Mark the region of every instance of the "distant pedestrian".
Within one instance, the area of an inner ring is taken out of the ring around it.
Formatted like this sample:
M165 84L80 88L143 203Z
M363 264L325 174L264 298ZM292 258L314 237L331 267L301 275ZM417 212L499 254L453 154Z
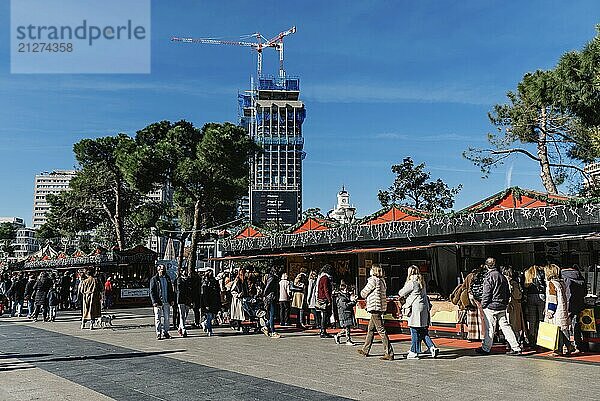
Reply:
M7 296L11 302L11 317L17 316L18 317L22 317L22 309L24 302L24 294L25 290L26 280L21 273L15 273L12 280L11 285L7 293Z
M332 275L331 277L332 269L332 265L327 264L322 267L321 272L317 280L317 298L316 305L321 314L320 337L323 338L332 338L332 334L327 333L327 328L330 322L330 318L333 312Z
M356 344L352 341L351 334L351 330L355 325L354 308L356 304L356 295L350 292L346 283L342 281L340 284L339 291L336 293L335 302L338 314L338 320L341 331L334 336L335 342L340 345L345 338L345 344L352 346Z
M189 278L185 269L179 270L175 285L176 300L179 313L179 319L178 332L181 337L187 337L187 333L186 322L191 304L192 304L191 280Z
M308 281L307 294L307 306L310 313L312 313L314 320L314 327L320 327L320 314L316 307L317 291L317 280L318 276L316 271L312 270L309 275Z
M86 278L80 284L80 290L82 302L82 312L81 329L84 329L87 321L90 321L90 330L95 328L96 319L101 318L101 297L103 286L101 282L95 276L95 272L92 268L91 269L86 270Z
M571 267L567 268L561 270L561 276L565 284L565 295L567 299L567 307L571 321L571 330L577 350L581 352L588 350L588 343L582 339L581 322L578 314L585 309L585 298L587 290L585 280L576 264Z
M174 303L174 294L171 280L166 273L166 269L164 265L161 264L157 266L157 274L150 279L150 296L153 308L155 320L156 336L157 340L172 338L169 333L170 321L170 308Z
M38 320L40 309L42 312L44 322L48 320L48 302L47 298L48 292L52 286L52 282L49 277L47 272L42 272L38 277L33 289L35 294L34 299L35 306L32 318L34 322Z
M508 321L506 312L510 296L509 289L509 285L506 277L499 272L496 266L496 262L494 258L487 258L485 264L488 273L484 280L482 300L481 304L484 313L486 328L485 336L481 347L475 350L477 353L485 355L490 354L497 324L499 326L511 348L508 354L513 355L521 355L522 350Z
M248 298L249 294L248 283L245 270L244 268L240 268L235 279L231 285L230 320L230 324L233 329L241 330L241 324L245 319L243 304L244 300Z
M60 305L61 301L60 292L60 283L55 283L53 287L49 290L48 295L49 316L49 320L53 322L56 320L57 310Z
M546 303L545 322L555 325L559 327L558 340L558 348L557 353L569 355L573 351L573 347L570 341L570 336L571 320L569 316L568 303L566 293L566 289L564 281L560 278L558 265L550 264L544 267L546 283Z
M404 316L408 318L408 325L410 329L411 337L411 347L406 359L417 359L421 351L421 342L425 342L432 357L435 358L439 355L439 350L432 341L428 333L428 328L430 325L430 305L425 286L424 279L417 266L413 265L408 268L408 275L405 284L398 295L405 300L402 310Z
M111 308L112 308L113 302L113 287L112 278L109 276L104 284L104 309L107 310Z
M267 276L263 293L263 300L265 308L268 314L268 321L266 334L273 338L279 338L280 336L275 330L274 320L275 320L276 307L279 297L279 284L278 269L273 266Z
M527 324L527 328L529 344L536 344L539 322L544 321L546 301L546 287L544 270L543 266L533 265L524 272L524 287L526 295L526 299L524 311Z
M507 266L502 268L501 270L508 282L509 286L509 292L510 296L507 308L507 314L508 320L516 336L518 341L522 346L526 340L524 319L522 309L523 293L520 285L516 279L516 275L513 269Z
M305 315L307 307L306 296L307 287L306 282L306 273L301 272L296 275L292 283L290 281L290 287L291 295L292 299L291 306L296 312L297 319L296 322L296 327L303 329L305 328Z
M361 296L366 299L366 307L367 311L371 316L368 326L366 339L363 347L357 352L364 356L368 356L373 342L375 332L377 331L382 339L384 350L384 356L379 359L385 360L394 360L394 352L388 336L384 326L383 315L387 309L386 283L385 283L383 270L380 265L374 264L371 268L370 275L365 286L361 291Z
M467 337L467 341L479 341L484 338L485 328L485 320L482 307L481 306L481 300L483 289L483 282L487 273L483 266L475 267L465 278L465 283L468 293L469 304L467 307L467 314L466 318L468 330Z
M29 278L25 286L24 298L27 302L28 310L27 318L31 318L33 314L34 310L34 288L36 281L34 273L30 273Z
M216 316L221 310L221 301L220 286L216 279L213 276L212 270L207 270L204 275L201 288L202 304L202 310L206 317L205 327L208 336L213 336L213 332L212 323Z
M283 273L279 282L279 300L280 322L280 326L289 326L290 302L291 292L290 287L290 283L288 279L287 273Z

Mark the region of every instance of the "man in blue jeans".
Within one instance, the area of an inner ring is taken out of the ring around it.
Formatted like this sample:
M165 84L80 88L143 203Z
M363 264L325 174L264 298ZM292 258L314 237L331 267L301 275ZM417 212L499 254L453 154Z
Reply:
M263 296L265 307L269 314L267 330L263 330L264 333L272 338L279 338L280 336L275 330L274 322L276 311L276 304L279 299L279 280L277 268L273 267L267 277L265 288L263 292Z
M170 338L169 332L170 322L170 308L174 303L174 293L171 280L166 273L166 269L164 265L157 265L157 274L150 279L150 295L155 317L155 323L157 340L166 339Z

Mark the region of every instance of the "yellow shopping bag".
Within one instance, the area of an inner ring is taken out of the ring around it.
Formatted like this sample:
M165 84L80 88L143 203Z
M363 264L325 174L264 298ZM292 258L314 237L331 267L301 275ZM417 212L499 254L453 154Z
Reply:
M558 344L559 326L554 325L546 322L540 322L539 325L537 339L537 344L538 346L552 350L558 350Z

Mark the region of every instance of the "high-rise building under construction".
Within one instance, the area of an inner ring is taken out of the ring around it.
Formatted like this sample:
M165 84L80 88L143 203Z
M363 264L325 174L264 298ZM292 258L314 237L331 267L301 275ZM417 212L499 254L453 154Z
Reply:
M297 223L302 210L302 162L305 156L303 149L304 141L302 133L302 125L306 115L304 103L299 99L300 89L300 79L290 77L269 78L260 77L257 82L252 82L252 89L239 95L240 123L248 129L249 134L264 150L252 160L251 166L249 196L242 208L247 213L254 224L274 223L278 226L287 226Z

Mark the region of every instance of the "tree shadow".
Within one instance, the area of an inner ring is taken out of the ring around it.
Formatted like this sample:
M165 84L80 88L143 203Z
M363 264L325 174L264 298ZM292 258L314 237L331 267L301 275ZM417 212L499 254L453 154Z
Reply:
M156 351L148 352L136 351L120 353L113 353L97 355L68 356L40 359L28 360L24 361L20 360L12 362L6 362L0 363L0 372L13 370L35 368L39 364L62 362L74 362L92 360L112 360L138 358L143 358L163 355L182 352L186 350L166 350L164 351ZM23 356L15 353L16 354L2 354L5 355L10 355L6 358L32 358L48 356L53 354L31 354ZM35 366L22 366L25 364Z

